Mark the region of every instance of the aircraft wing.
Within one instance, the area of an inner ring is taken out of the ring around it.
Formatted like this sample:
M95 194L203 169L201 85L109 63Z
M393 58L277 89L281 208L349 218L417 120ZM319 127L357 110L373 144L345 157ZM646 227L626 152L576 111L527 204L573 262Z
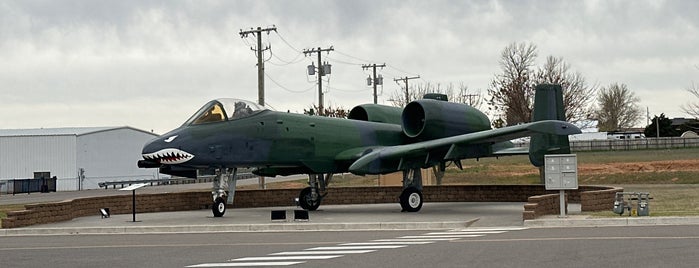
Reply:
M378 148L360 157L349 167L349 171L355 174L380 174L415 168L427 167L429 162L456 160L473 157L473 150L483 149L483 145L489 146L496 143L527 136L537 133L557 135L568 135L580 133L580 129L574 125L567 122L554 120L546 120L478 132L408 144ZM498 153L503 155L512 154L521 154L525 151L514 150L509 153L504 150ZM494 152L488 152L491 157Z

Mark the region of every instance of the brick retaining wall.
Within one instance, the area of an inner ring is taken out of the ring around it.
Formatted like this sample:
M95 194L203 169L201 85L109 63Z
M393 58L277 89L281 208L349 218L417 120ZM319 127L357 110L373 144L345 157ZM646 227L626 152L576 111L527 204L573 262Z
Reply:
M550 208L551 204L544 202L548 197L539 198L534 196L549 195L553 191L546 191L542 185L451 185L449 186L425 186L423 192L424 202L529 202L525 207L525 213L528 207L534 211L533 217L558 213L558 194L554 195L556 199L555 213ZM58 202L26 205L25 210L8 212L8 217L2 220L2 228L12 228L71 220L78 217L99 215L98 208L109 208L111 214L131 214L132 195L120 195L77 199ZM196 210L210 208L212 200L210 191L201 191L153 194L136 194L137 213ZM336 204L396 203L402 189L398 187L346 187L328 188L328 194L321 204L326 205ZM267 207L276 206L292 206L301 189L271 189L269 190L242 190L236 191L233 208ZM578 191L569 191L569 202L581 202L583 211L611 209L616 191L623 191L623 189L603 186L582 186ZM523 214L524 220L531 216Z

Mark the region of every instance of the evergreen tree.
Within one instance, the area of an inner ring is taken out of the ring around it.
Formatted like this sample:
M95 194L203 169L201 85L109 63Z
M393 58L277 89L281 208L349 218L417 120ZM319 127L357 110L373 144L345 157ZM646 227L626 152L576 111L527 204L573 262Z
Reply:
M658 129L659 133L659 137L678 137L681 133L672 127L672 120L664 116L664 112L660 114L662 115L653 117L652 123L645 128L644 133L645 137L657 137ZM659 129L657 126L659 123Z

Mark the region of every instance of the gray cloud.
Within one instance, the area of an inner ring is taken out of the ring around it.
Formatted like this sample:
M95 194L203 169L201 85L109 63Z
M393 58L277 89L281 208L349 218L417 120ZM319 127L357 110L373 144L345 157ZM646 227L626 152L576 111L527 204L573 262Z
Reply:
M368 73L359 66L366 63L387 63L390 67L381 72L386 78L381 102L400 87L391 81L395 77L420 74L424 81L464 83L473 89L485 89L494 75L499 72L498 57L502 48L512 42L532 42L539 47L539 63L549 55L562 57L591 82L606 85L613 82L625 83L641 97L643 106L648 106L653 114L664 112L672 116L684 116L677 107L690 97L683 89L693 81L699 82L699 53L699 18L694 14L699 8L697 1L5 1L0 4L0 113L6 128L76 125L129 125L161 132L178 125L207 100L219 97L257 98L256 59L250 48L252 39L240 39L239 29L276 24L279 34L264 35L265 44L271 44L274 55L266 65L267 102L279 110L300 111L318 99L313 79L305 74L306 66L316 59L299 55L300 49L334 46L336 51L322 56L333 65L333 74L329 77L326 101L349 108L354 105L371 101L371 92L365 84Z

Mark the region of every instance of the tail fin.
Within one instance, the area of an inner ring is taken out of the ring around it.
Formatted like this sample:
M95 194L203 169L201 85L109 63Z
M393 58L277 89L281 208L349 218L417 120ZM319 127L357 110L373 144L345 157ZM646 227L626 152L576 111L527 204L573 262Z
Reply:
M566 121L563 101L562 88L560 85L546 84L538 84L535 89L535 96L534 107L532 115L532 121L551 120L555 120ZM529 154L530 162L535 166L539 167L544 165L544 155L549 154L570 154L570 149L569 140L567 135L533 134L530 141Z

